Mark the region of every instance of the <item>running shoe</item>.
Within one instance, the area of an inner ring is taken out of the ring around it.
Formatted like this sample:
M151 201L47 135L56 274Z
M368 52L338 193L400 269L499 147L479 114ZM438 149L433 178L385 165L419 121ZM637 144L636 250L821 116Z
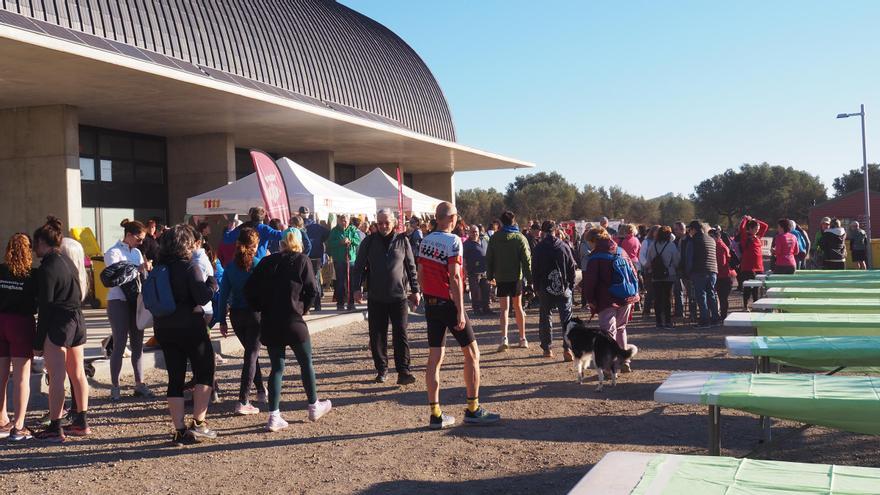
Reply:
M134 391L134 397L141 397L150 399L155 397L155 395L146 384L142 383L135 386Z
M33 435L31 431L25 427L21 429L13 428L8 436L8 440L13 442L17 442L27 440L33 438Z
M375 383L385 383L387 380L387 372L383 371L380 371L374 379Z
M554 358L554 354L552 350L553 349L545 349L543 353L543 357L548 358Z
M415 376L410 373L398 373L397 384L400 385L406 385L415 384L416 380Z
M210 402L213 403L219 403L220 399L218 391L214 389L211 394Z
M632 371L630 363L629 363L626 362L621 365L621 373L631 373Z
M509 343L507 338L503 338L505 339L502 339L501 343L498 348L498 352L506 352L510 347Z
M277 432L286 428L290 425L283 419L280 414L270 414L268 422L266 427L268 431L273 432Z
M432 414L429 421L429 428L433 430L438 430L450 427L455 424L455 419L454 417L444 413L441 413L441 417L437 417Z
M266 388L262 387L257 393L257 400L259 403L266 404L268 403L268 392Z
M197 438L215 439L217 435L216 431L213 430L208 427L207 421L198 422L194 419L188 431Z
M14 427L14 423L8 421L5 425L1 426L0 427L0 439L9 437L11 432Z
M332 405L330 400L320 400L313 404L308 405L308 417L310 421L317 421L332 409Z
M476 425L486 425L495 423L499 421L501 417L500 414L495 413L491 413L481 406L476 411L472 412L467 409L465 410L464 421L465 424Z
M65 427L65 433L70 436L75 436L79 437L91 435L91 430L87 424L83 422L75 422Z
M34 438L43 441L55 443L62 443L66 441L66 438L63 429L59 427L56 429L48 428L34 434Z
M197 437L188 430L184 429L185 430L176 430L172 438L171 443L176 446L181 447L188 445L192 445L200 443Z
M121 401L121 397L120 388L117 386L112 386L111 388L110 397L110 401L113 402L117 402Z
M235 413L239 415L252 415L260 413L260 409L254 406L249 403L243 404L237 401L235 408Z

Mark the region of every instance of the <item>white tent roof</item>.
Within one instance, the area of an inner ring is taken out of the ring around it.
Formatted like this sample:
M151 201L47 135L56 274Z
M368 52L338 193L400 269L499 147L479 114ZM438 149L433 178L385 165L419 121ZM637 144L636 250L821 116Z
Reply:
M356 192L376 199L378 208L388 208L396 212L398 208L398 185L397 180L392 178L379 168L375 168L368 174L344 186ZM434 214L437 206L442 201L419 192L403 184L402 193L403 212L410 214Z
M284 179L292 212L297 211L300 206L305 206L320 219L326 218L328 214L367 214L374 215L377 210L376 200L353 191L326 179L306 169L287 158L282 158L276 161ZM187 215L246 214L252 206L264 205L256 175L252 174L237 181L205 193L187 199Z

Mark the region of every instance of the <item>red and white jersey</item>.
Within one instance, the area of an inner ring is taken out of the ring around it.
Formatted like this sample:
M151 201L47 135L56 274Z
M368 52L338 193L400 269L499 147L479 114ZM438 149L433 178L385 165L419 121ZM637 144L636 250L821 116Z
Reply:
M454 234L443 232L432 232L421 241L418 256L418 262L422 269L422 290L425 295L445 299L451 299L448 266L454 264L458 265L456 269L461 273L463 244L460 237Z

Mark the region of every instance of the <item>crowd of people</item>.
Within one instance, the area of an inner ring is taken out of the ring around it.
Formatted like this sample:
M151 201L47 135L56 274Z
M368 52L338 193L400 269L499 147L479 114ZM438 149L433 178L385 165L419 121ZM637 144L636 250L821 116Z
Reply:
M461 347L467 401L464 424L492 424L501 417L480 405L480 351L465 304L469 295L471 315L498 316L498 353L511 349L508 328L512 314L519 335L515 347L528 348L525 307L538 308L538 336L544 357L554 359L554 338L562 344L563 361L574 360L564 333L578 305L623 349L629 349L626 327L638 310L660 328L672 328L687 315L700 328L720 324L728 314L728 300L735 285L741 291L745 308L758 294L742 284L769 269L776 273L792 273L807 266L841 270L847 257L847 239L853 262L864 269L867 236L854 221L846 232L838 219L825 218L811 243L806 228L788 219L778 219L770 247L770 266L764 266L765 239L770 227L766 222L745 215L733 232L698 221L649 226L622 223L612 228L607 217L578 231L549 219L524 222L529 230L522 232L513 212L505 211L487 227L460 219L454 204L443 202L428 223L413 216L403 228L392 210L380 210L372 223L360 217L337 216L331 229L302 206L286 223L267 219L263 207L251 208L246 222L229 221L213 250L209 224L161 226L156 222L122 221L121 239L106 250L101 281L108 287L107 314L111 328L110 354L111 402L123 399L119 379L126 354L130 353L135 397L156 397L143 378L144 328L151 326L167 367L166 400L176 446L217 437L206 421L210 402L218 400L214 353L209 330L216 325L224 338L231 327L244 350L235 414L259 415L259 403L267 403L267 430L276 432L289 426L279 411L286 350L290 347L299 365L310 420L316 421L332 409L330 400L320 400L306 315L322 309L324 275L331 279L336 310L347 311L365 301L369 319L369 345L378 384L388 380L388 327L398 385L415 384L407 332L410 312L424 312L429 350L425 376L430 429L442 429L456 423L439 405L440 375L448 333ZM0 390L5 391L11 364L14 418L8 418L5 392L0 403L0 435L17 442L33 437L55 442L92 433L88 423L89 390L83 354L87 331L81 307L89 286L82 245L66 236L60 220L51 217L31 235L15 234L9 239L0 275ZM49 381L49 410L45 428L33 434L24 423L30 394L28 382L33 356L42 356ZM259 355L266 347L271 371L263 373ZM65 414L65 381L71 380L71 406ZM191 421L186 421L185 393L192 393ZM631 362L624 362L620 369L631 372ZM552 313L556 313L559 325L555 333ZM42 261L34 268L34 255Z

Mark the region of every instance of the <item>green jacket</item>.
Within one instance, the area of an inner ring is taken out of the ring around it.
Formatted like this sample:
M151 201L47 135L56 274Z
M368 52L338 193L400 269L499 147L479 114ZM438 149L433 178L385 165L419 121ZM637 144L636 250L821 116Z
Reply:
M361 241L357 229L350 224L344 231L337 225L330 231L327 243L328 254L336 261L344 261L347 253L348 254L350 263L355 263L357 252ZM352 243L346 248L343 243L343 239L349 239Z
M528 283L532 284L531 263L531 256L528 241L524 235L519 232L508 232L501 230L490 237L487 252L487 279L499 282L516 282L524 277Z

